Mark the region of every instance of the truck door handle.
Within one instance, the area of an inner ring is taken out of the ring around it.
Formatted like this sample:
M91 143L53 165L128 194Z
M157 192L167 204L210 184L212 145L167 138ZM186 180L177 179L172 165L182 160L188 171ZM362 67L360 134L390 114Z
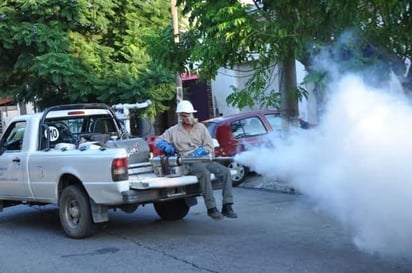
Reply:
M19 158L15 158L11 161L14 162L20 163L20 159Z

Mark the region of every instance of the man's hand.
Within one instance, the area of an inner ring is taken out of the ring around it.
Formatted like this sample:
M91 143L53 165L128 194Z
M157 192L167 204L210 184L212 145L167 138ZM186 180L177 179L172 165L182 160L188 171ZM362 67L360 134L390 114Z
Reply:
M195 149L195 150L188 154L189 157L200 157L204 156L208 154L207 150L202 146L199 146L199 147Z
M175 154L175 152L176 152L174 147L166 141L164 140L159 140L158 142L157 140L156 147L159 149L163 151L166 155L170 156Z

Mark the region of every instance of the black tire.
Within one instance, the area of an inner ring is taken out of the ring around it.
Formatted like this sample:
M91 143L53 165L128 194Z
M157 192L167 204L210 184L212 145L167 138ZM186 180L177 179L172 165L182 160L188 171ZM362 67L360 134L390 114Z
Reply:
M234 176L232 176L232 182L233 186L237 186L241 184L244 180L248 172L248 170L245 166L233 161L229 163L227 167L232 170L238 171L236 172L238 173Z
M176 200L164 202L156 202L153 204L156 211L159 216L164 220L178 220L184 218L188 213L190 209L190 206L188 206L184 199L179 199L181 200Z
M59 202L59 215L61 224L63 229L68 237L78 239L87 237L93 234L97 230L97 225L93 221L91 213L90 202L88 195L84 191L84 190L77 186L72 185L65 188L62 193Z

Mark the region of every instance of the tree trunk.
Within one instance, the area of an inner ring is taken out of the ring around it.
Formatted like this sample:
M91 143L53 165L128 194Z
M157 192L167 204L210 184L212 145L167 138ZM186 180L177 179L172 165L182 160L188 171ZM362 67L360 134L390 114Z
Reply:
M294 58L289 58L280 62L280 77L279 86L280 84L281 113L283 122L282 125L283 129L287 132L290 126L298 126L298 118L299 114L298 105L297 87L296 72L296 64Z

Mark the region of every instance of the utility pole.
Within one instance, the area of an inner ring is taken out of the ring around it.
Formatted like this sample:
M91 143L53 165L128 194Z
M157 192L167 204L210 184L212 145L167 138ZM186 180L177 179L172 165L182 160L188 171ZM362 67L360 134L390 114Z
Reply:
M176 0L171 0L171 6L172 26L173 30L174 40L175 43L179 43L179 31L178 14L178 10L176 4ZM183 93L182 80L179 72L177 72L176 75L176 99L177 103L183 100Z

